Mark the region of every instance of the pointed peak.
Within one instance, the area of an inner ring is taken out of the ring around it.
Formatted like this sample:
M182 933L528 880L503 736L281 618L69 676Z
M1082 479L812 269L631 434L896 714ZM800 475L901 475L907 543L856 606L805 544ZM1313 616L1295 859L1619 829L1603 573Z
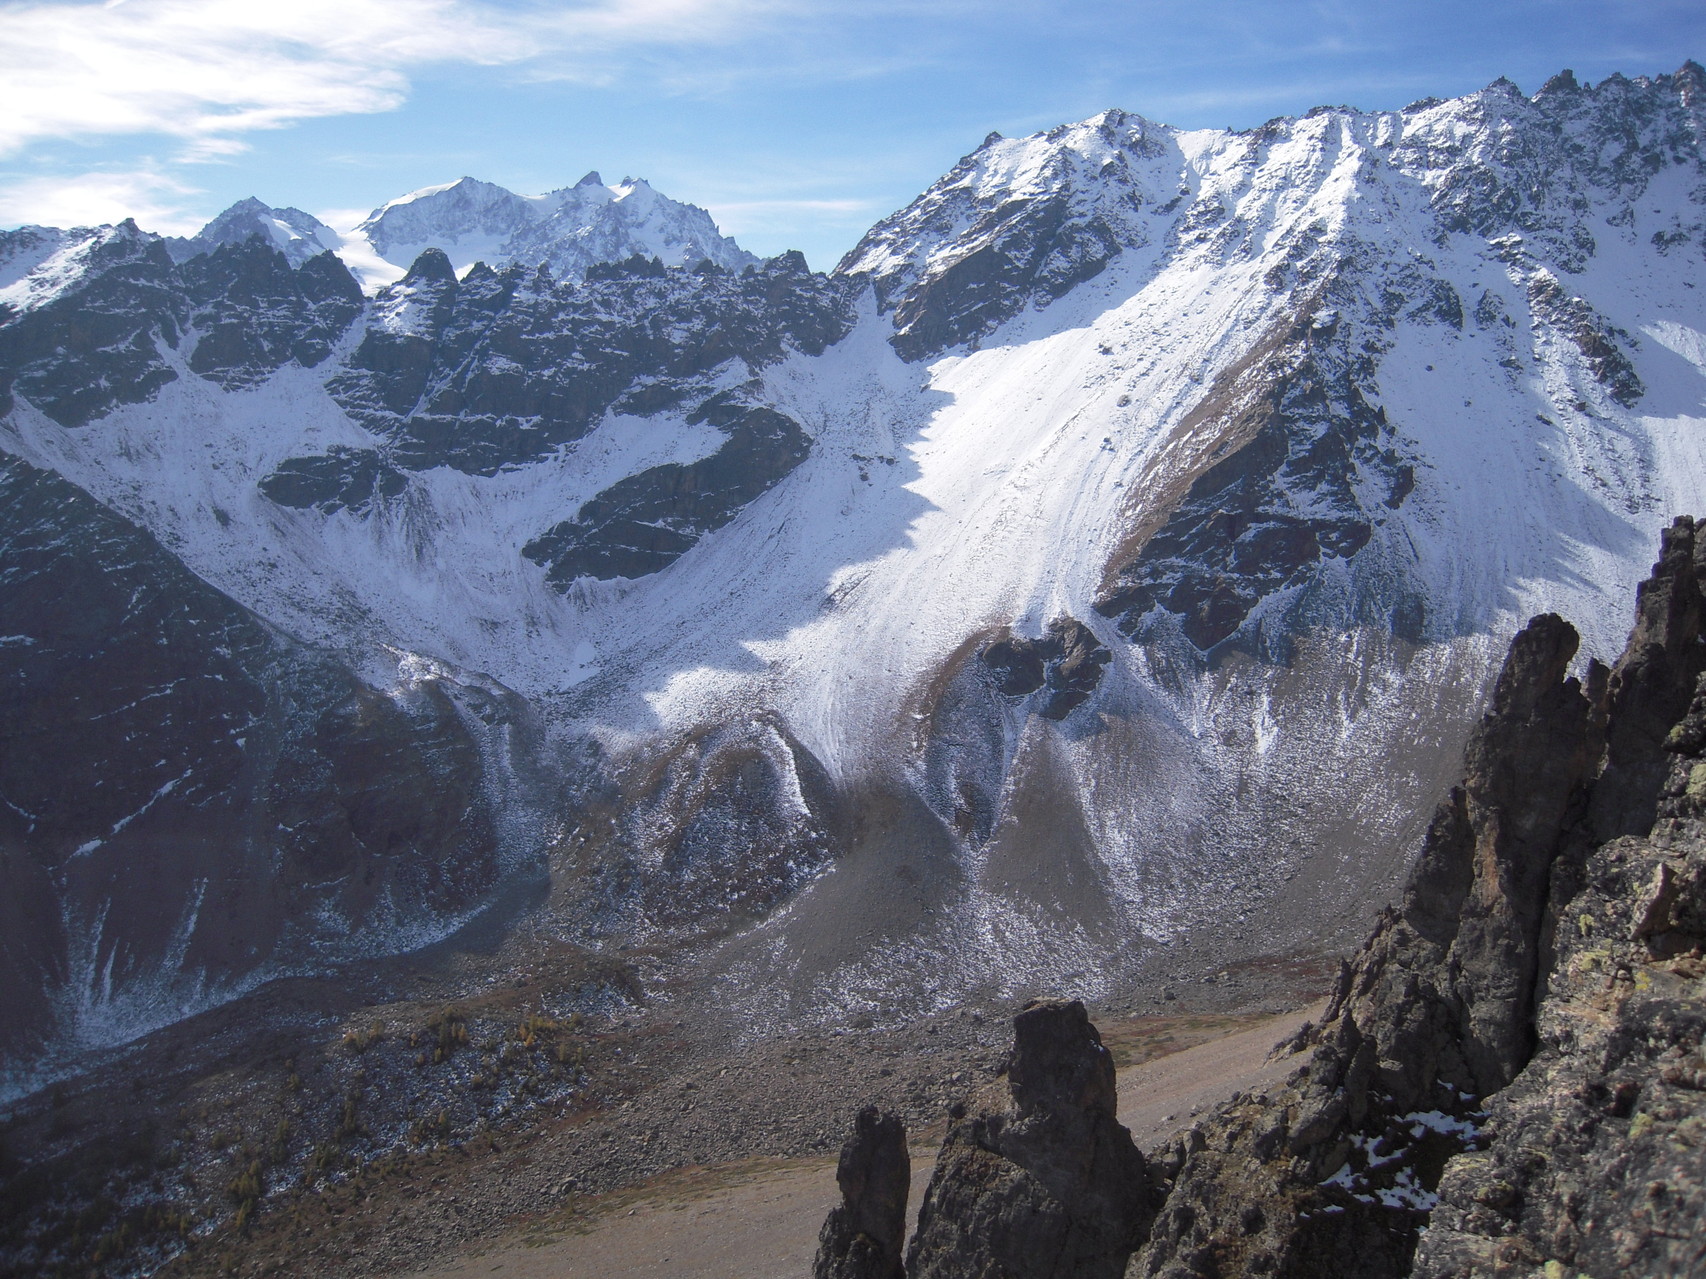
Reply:
M590 186L604 186L603 180L599 172L592 169L575 183L575 189Z
M419 254L400 283L404 285L434 282L456 282L456 273L448 257L443 250L436 247L428 247Z
M1687 59L1671 79L1678 90L1683 106L1693 107L1702 97L1706 97L1706 69L1693 59Z
M1572 70L1567 68L1546 80L1536 97L1541 98L1557 95L1572 94L1580 91L1582 86L1576 79Z

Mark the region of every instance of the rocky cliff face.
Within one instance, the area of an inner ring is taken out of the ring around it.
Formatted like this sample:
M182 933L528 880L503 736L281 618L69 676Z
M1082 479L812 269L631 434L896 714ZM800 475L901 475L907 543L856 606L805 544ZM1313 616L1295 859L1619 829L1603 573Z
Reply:
M299 266L328 251L337 251L341 246L341 237L318 219L297 208L270 208L256 198L250 197L236 203L214 218L193 237L168 237L164 243L174 260L181 262L228 245L238 245L254 239L283 253L291 266Z
M906 1209L910 1186L910 1160L904 1127L899 1118L868 1106L860 1112L838 1161L837 1181L844 1200L824 1221L812 1279L904 1279L903 1250L906 1232Z
M404 930L424 939L444 930L481 900L499 876L499 853L479 742L452 697L430 678L378 693L329 656L294 643L186 571L157 541L58 477L9 456L0 460L0 624L8 661L0 723L0 841L8 920L0 956L0 1013L9 1028L5 1084L15 1086L37 1068L185 1016L273 974L368 953L374 940Z
M1149 1170L1126 1129L1116 1121L1115 1064L1080 1001L1033 1000L1013 1019L1014 1043L1000 1078L950 1110L950 1124L904 1257L906 1279L974 1279L994 1275L1019 1279L1117 1279L1149 1227L1153 1209ZM866 1177L841 1177L846 1202L825 1220L815 1273L819 1276L899 1276L899 1245L905 1222L905 1177L891 1172L875 1186ZM878 1149L905 1142L898 1120L862 1111L842 1156L842 1174L873 1164ZM881 1214L881 1222L855 1232L853 1223Z
M1706 1264L1706 1043L1706 616L1706 530L1682 517L1665 533L1659 561L1639 592L1636 626L1614 669L1589 660L1581 680L1568 675L1579 636L1556 615L1537 616L1514 638L1487 711L1466 747L1463 779L1439 805L1400 906L1387 911L1342 973L1322 1020L1275 1050L1298 1064L1277 1090L1233 1097L1144 1161L1112 1118L1114 1072L1079 1004L1037 1003L1018 1016L1006 1077L956 1108L907 1257L907 1275L1125 1275L1167 1279L1590 1276L1695 1274Z
M1513 643L1488 711L1466 751L1464 780L1439 807L1405 896L1347 966L1322 1022L1291 1047L1302 1063L1277 1095L1235 1099L1192 1129L1159 1161L1172 1187L1135 1272L1144 1275L1430 1275L1688 1273L1699 1267L1706 1188L1699 1174L1701 977L1700 816L1692 787L1700 748L1701 540L1693 520L1681 519L1666 535L1660 561L1641 590L1635 631L1614 670L1589 663L1584 684L1565 675L1578 639L1558 617L1536 617Z

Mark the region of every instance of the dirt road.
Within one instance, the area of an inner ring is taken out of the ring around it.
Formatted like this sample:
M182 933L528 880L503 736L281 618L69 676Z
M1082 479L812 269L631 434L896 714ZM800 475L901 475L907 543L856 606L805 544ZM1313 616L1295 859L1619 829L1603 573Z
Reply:
M570 1207L418 1273L415 1279L615 1279L616 1275L636 1279L800 1279L810 1271L818 1227L836 1199L833 1159L759 1160L672 1173L643 1187ZM1120 1117L1141 1147L1149 1148L1234 1091L1259 1089L1280 1079L1288 1068L1264 1061L1271 1046L1321 1011L1317 1006L1262 1021L1119 1072ZM920 1200L935 1159L935 1148L913 1149L913 1212Z

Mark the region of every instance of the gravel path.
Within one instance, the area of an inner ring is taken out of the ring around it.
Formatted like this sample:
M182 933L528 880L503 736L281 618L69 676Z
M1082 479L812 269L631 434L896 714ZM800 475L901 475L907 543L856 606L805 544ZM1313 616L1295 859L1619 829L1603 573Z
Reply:
M819 1225L836 1198L833 1159L749 1160L667 1174L635 1190L605 1195L561 1210L414 1273L411 1279L584 1279L604 1279L612 1275L682 1279L798 1279L809 1272ZM1193 1115L1238 1090L1256 1090L1276 1082L1288 1068L1265 1061L1274 1044L1320 1013L1320 1005L1261 1020L1119 1072L1120 1117L1143 1148L1149 1148L1190 1122ZM920 1200L936 1156L934 1143L913 1149L913 1212Z

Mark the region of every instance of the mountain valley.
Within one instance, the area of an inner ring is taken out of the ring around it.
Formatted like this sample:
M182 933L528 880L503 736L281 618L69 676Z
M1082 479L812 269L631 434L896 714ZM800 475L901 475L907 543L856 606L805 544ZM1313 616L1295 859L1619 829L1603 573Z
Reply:
M1246 131L1180 131L1116 109L1019 140L992 136L823 274L795 253L757 260L704 213L632 179L524 197L472 178L403 196L342 236L304 212L246 200L185 239L118 226L0 231L0 646L8 655L0 772L1 1171L36 1198L0 1226L0 1257L45 1273L264 1271L247 1230L283 1246L315 1186L356 1203L447 1159L492 1162L550 1128L552 1193L603 1194L680 1166L829 1150L867 1093L928 1125L961 1087L998 1069L1003 1016L1033 994L1069 995L1118 1018L1255 1016L1310 1004L1404 882L1515 636L1533 614L1559 613L1581 634L1572 671L1617 658L1659 535L1706 492L1706 71L1691 61L1672 75L1488 89L1381 113L1329 107ZM374 1235L360 1246L364 1274L430 1258ZM662 1121L700 1090L720 1096L717 1122ZM480 1230L527 1205L483 1200Z

